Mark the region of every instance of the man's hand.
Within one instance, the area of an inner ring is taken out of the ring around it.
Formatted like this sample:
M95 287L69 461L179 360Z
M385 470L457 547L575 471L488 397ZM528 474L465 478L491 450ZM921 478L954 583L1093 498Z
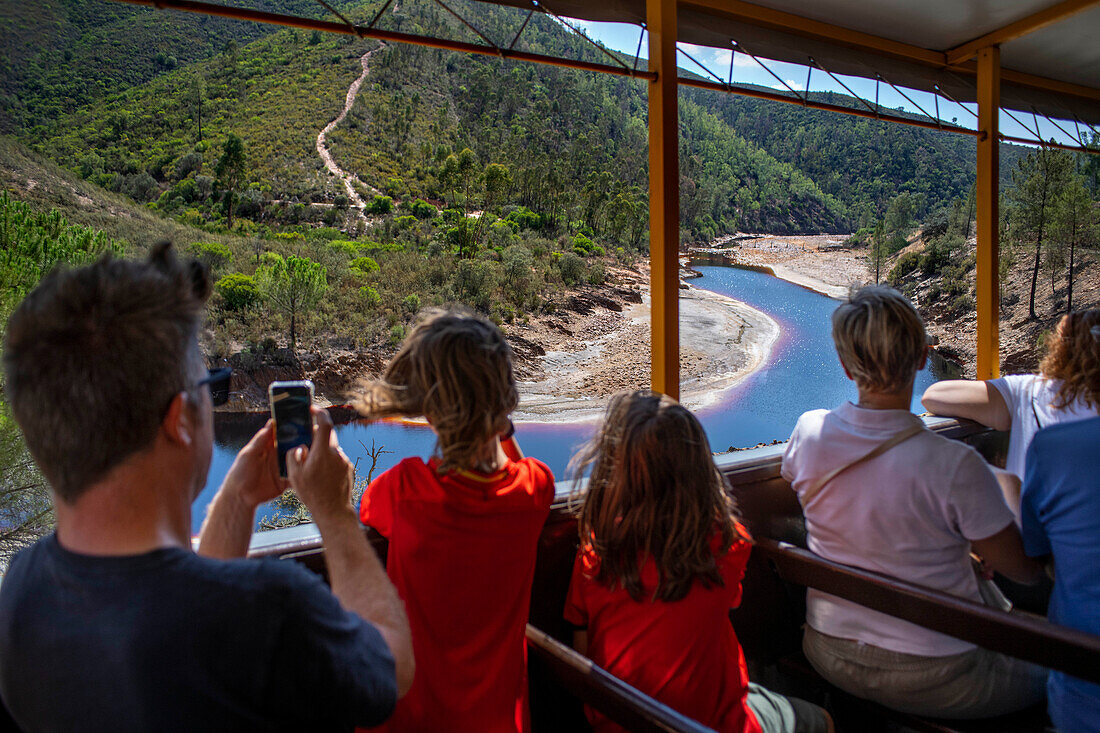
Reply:
M354 515L350 502L354 471L351 463L340 448L331 418L325 410L315 406L310 408L313 418L312 447L299 446L287 454L287 469L290 485L298 494L319 524L331 518L348 514Z
M287 486L287 481L279 476L277 457L277 449L274 438L275 429L273 420L269 420L239 452L223 481L221 491L232 491L254 508L281 495Z
M312 446L308 449L301 445L287 454L287 466L290 484L311 512L322 536L332 590L343 606L373 624L385 640L394 658L399 697L404 695L412 684L415 668L409 627L403 604L374 551L368 544L362 526L350 503L354 469L339 446L331 418L325 410L312 406L313 424Z
M200 532L199 553L209 557L228 559L244 557L248 550L256 508L263 502L276 498L285 490L286 480L279 477L273 422L269 420L237 455L220 488L208 507L206 519Z

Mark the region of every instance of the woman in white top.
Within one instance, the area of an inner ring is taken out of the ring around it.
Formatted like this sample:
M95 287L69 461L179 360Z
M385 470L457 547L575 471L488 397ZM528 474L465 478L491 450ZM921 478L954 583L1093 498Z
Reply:
M1075 421L1100 415L1100 309L1069 313L1061 319L1054 333L1047 337L1047 354L1041 364L1039 375L1012 375L988 381L953 380L934 383L922 395L922 405L936 415L969 418L994 429L1011 431L1005 470L1020 478L1024 476L1024 458L1032 438L1039 429L1055 424Z

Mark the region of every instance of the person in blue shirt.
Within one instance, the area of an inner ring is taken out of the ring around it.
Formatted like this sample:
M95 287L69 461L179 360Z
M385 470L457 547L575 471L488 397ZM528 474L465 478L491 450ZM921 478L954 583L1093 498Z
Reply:
M1049 608L1049 618L1053 623L1100 635L1100 417L1083 421L1053 426L1039 431L1031 443L1026 459L1026 471L1021 500L1022 533L1026 552L1033 557L1052 556L1054 568L1054 588ZM1100 732L1100 686L1053 670L1048 679L1048 709L1052 720L1061 732Z

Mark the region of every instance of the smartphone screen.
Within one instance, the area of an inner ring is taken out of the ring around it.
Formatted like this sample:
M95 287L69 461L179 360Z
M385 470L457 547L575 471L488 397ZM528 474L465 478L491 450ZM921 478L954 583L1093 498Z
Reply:
M300 445L310 446L312 438L312 422L310 412L313 395L313 384L307 380L293 382L272 382L269 388L269 399L273 418L276 425L276 439L278 451L278 464L281 477L287 477L286 456L288 451Z

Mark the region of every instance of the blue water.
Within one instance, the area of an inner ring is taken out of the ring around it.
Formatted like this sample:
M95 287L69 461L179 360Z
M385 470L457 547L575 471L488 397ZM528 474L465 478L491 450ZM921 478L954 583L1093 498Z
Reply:
M856 389L840 367L830 336L830 317L838 301L763 273L730 267L695 266L703 276L691 284L743 301L775 318L782 331L766 364L714 405L697 412L715 451L787 439L800 413L810 409L831 408L856 397ZM374 476L410 455L429 456L435 439L428 427L387 421L369 425L349 424L337 428L341 446L356 465L359 477L365 477L370 465L369 450L373 443L387 451L379 457ZM594 424L554 424L518 423L516 435L524 452L545 461L559 479L567 477L565 470L571 453L594 431ZM197 532L208 505L236 453L265 418L261 415L252 420L235 420L233 425L217 424L215 452L207 484L193 508L193 530ZM937 378L930 366L917 375L913 409L921 412L918 397Z

